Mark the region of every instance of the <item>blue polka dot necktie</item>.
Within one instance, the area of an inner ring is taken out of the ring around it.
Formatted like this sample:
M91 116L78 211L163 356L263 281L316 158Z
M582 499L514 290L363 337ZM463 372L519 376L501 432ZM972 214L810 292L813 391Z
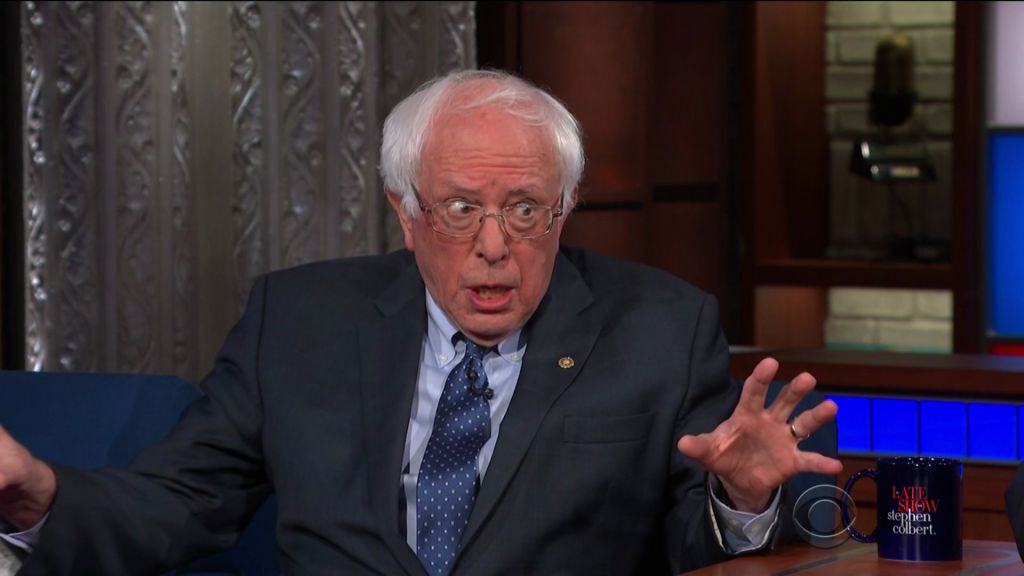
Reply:
M417 520L417 554L430 576L445 576L449 574L464 530L468 522L476 496L477 462L479 451L490 436L489 390L482 360L494 348L485 348L477 345L458 333L452 340L464 340L466 344L466 355L448 375L436 412L432 430L418 475L416 500Z

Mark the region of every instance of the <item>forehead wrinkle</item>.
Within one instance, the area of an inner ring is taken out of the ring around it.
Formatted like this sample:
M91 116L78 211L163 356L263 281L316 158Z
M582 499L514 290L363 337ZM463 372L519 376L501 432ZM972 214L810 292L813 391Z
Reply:
M558 190L560 167L557 160L557 152L548 135L497 106L490 104L468 110L448 107L436 116L426 142L420 170L431 174L438 193L449 193L500 191L503 195L520 194L538 195L549 189ZM476 136L483 133L489 134L480 142Z
M440 154L434 166L434 172L440 184L448 187L474 189L487 186L502 185L511 189L519 188L528 189L543 189L551 174L551 167L540 157L531 154L513 157L503 154L485 154L481 153L464 155L454 152Z
M557 168L554 158L549 147L545 146L538 147L536 142L520 141L499 149L481 148L474 143L448 139L436 142L433 152L435 163L440 170L455 169L461 171L469 169L496 170L506 174L509 170L521 172L535 172L541 174Z
M445 182L439 192L439 196L462 197L472 202L478 202L482 200L478 197L482 191L476 188L461 186L456 184ZM539 186L516 186L500 190L500 194L505 197L504 203L520 201L522 198L539 196L543 193L543 188ZM438 198L442 200L446 198Z
M439 192L479 194L493 188L508 195L517 194L536 194L544 192L548 187L542 174L533 174L529 173L517 174L504 173L500 176L467 174L455 169L448 174L444 172L439 174L438 184Z

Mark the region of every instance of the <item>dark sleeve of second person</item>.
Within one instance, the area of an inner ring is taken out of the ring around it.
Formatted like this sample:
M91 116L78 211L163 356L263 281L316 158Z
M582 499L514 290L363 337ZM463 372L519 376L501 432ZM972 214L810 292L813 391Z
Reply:
M1024 462L1018 468L1005 494L1005 499L1008 516L1011 527L1014 533L1015 539L1020 555L1024 560Z

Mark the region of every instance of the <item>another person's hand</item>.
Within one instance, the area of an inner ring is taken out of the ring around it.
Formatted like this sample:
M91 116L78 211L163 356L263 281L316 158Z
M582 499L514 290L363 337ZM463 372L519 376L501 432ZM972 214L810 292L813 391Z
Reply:
M683 436L678 443L678 450L718 476L735 510L758 513L766 509L776 488L796 474L806 472L834 475L842 470L840 461L812 452L799 450L798 442L835 417L837 405L828 399L789 422L790 415L801 399L814 388L816 381L809 373L801 373L782 389L770 406L764 406L768 387L778 368L778 361L766 357L755 368L744 384L738 404L731 416L709 433Z
M56 478L54 472L46 463L33 457L26 448L18 442L0 425L0 516L19 530L25 530L34 526L45 516L52 504L56 491Z

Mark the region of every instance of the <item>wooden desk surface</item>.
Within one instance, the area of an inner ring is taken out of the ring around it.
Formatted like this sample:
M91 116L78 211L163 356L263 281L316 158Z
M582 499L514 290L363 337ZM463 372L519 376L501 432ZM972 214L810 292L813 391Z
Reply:
M910 562L879 559L874 544L861 544L851 539L836 548L823 550L804 544L785 547L767 555L742 557L685 574L689 576L787 576L791 575L812 576L888 576L939 575L1004 576L1024 574L1024 565L1014 543L1008 542L969 540L964 542L962 562Z

